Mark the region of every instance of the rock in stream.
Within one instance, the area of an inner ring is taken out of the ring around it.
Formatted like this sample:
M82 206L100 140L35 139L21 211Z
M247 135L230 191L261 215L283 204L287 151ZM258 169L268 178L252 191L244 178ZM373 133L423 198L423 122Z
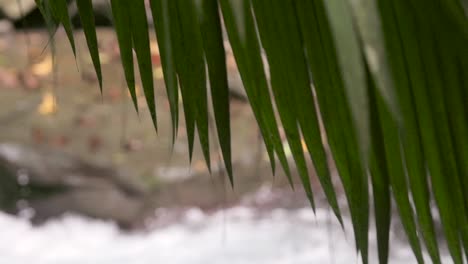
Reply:
M145 188L134 181L128 176L114 169L95 165L58 150L34 147L7 143L9 144L0 144L0 208L8 213L17 214L26 206L34 211L32 218L33 222L40 223L52 217L56 217L66 213L74 213L101 219L115 220L122 228L132 228L139 218L144 207L147 194Z

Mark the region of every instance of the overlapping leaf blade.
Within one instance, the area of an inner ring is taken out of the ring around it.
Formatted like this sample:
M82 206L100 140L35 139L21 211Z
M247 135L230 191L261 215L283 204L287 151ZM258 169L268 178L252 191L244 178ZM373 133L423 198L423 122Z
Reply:
M76 1L76 3L81 22L87 43L87 44L96 73L96 74L102 94L102 77L101 64L99 54L96 32L94 13L93 12L92 0L79 0L81 1Z
M414 219L414 215L408 195L408 190L403 160L399 137L398 128L395 121L392 117L383 100L377 94L374 99L375 101L378 118L374 119L380 128L381 138L377 144L383 144L383 152L375 152L377 158L382 159L381 163L385 163L386 172L388 176L391 188L400 216L401 221L409 240L411 246L418 262L419 263L423 263L422 253L417 234L416 225Z
M451 197L457 212L456 216L457 227L466 256L468 256L468 194L465 182L468 175L466 168L466 154L462 148L466 147L467 134L466 123L466 117L463 112L463 103L460 99L462 95L462 87L459 82L456 67L458 58L466 58L466 47L468 43L468 38L463 37L466 24L461 25L459 20L452 18L457 17L456 10L450 7L447 13L438 13L438 5L427 5L427 12L433 14L431 18L434 31L428 31L423 25L419 24L422 34L420 41L426 78L428 84L431 102L434 112L434 117L437 122L436 131L442 153L446 153L441 157L444 165L444 173L451 174L447 180L449 186ZM418 18L424 22L424 16L419 13ZM423 45L423 42L431 41L431 45ZM453 28L448 32L447 28Z
M221 1L220 4L227 32L247 95L253 111L260 128L270 160L273 172L275 167L275 157L275 152L292 185L289 166L286 157L281 141L267 85L260 49L252 15L249 1L243 0L228 0L226 1Z
M136 1L127 5L130 19L130 24L132 33L131 35L133 44L137 59L143 90L154 127L157 131L157 123L155 99L153 79L153 73L149 37L149 32L147 22L146 8L143 1Z
M394 83L398 97L399 107L402 117L403 130L401 131L402 135L402 141L410 186L422 234L429 252L434 263L440 263L440 259L434 229L430 207L428 186L426 178L425 158L423 154L422 143L419 134L419 128L417 115L413 100L413 96L410 92L408 76L406 71L404 55L401 46L401 42L392 6L389 1L378 1L381 16L383 29L385 37L387 54L391 67Z
M191 126L196 125L203 153L209 169L210 169L209 135L208 122L208 114L206 76L206 71L202 38L198 21L197 22L196 11L193 1L185 1L175 1L173 12L177 14L178 23L177 38L176 52L177 63L176 67L179 77L184 105L184 109L187 124ZM187 117L188 114L193 116L194 120L187 122L191 117ZM186 105L189 108L185 109Z
M271 85L278 112L294 159L304 188L311 205L315 208L311 186L306 163L302 149L300 133L297 124L297 109L293 106L296 98L294 91L290 91L290 87L304 86L309 87L306 68L303 63L303 68L296 67L307 77L298 80L294 78L288 68L293 58L289 57L283 44L287 37L287 27L282 26L275 22L275 16L283 11L282 15L287 17L293 15L293 11L288 13L276 3L261 0L252 2L260 36L262 43L267 55L271 78ZM276 40L279 45L272 45Z
M35 0L37 6L44 19L49 35L49 42L51 46L51 50L54 51L55 49L55 43L53 38L57 30L59 25L59 21L54 17L50 4L49 0ZM52 53L53 57L55 55L53 51Z
M329 143L335 162L347 196L354 228L357 249L361 251L363 261L367 263L368 225L368 202L367 177L363 170L360 149L358 145L354 127L349 114L347 100L345 96L344 85L338 60L330 27L323 1L298 1L296 3L296 8L301 27L309 64L312 74L318 101Z
M365 161L368 153L369 139L369 124L368 101L364 66L362 58L362 49L359 44L358 36L356 32L355 24L348 1L336 0L323 1L325 9L325 15L330 25L330 35L332 36L336 55L336 59L338 70L337 74L341 75L342 82L350 112L353 127L356 131L357 138L359 139L359 148Z
M369 102L371 133L371 144L372 148L369 162L373 194L374 208L378 249L379 263L384 264L388 263L389 242L389 235L391 220L391 202L390 183L387 166L384 142L380 118L378 110L378 103L376 99L375 83L369 73L367 76L369 86Z
M326 155L322 144L312 91L310 84L308 69L303 51L300 33L293 3L281 2L268 3L264 1L253 1L254 8L258 23L260 34L263 38L264 45L269 62L272 79L272 86L280 115L283 121L283 126L293 130L286 132L305 190L311 200L312 194L309 177L303 156L300 141L299 128L302 133L304 140L312 158L320 181L331 206L340 222L341 218L336 197L328 168ZM281 23L274 18L279 16L285 17Z
M441 218L450 251L455 263L462 263L461 256L460 244L457 232L457 221L453 211L450 210L450 205L453 201L449 190L449 178L454 176L443 174L444 166L441 155L440 147L436 132L436 128L433 117L433 113L428 95L428 88L422 64L422 53L417 37L417 31L415 25L414 18L410 12L410 8L406 2L402 1L394 1L391 6L397 27L402 56L405 60L403 64L408 80L408 84L411 94L409 95L402 95L408 91L403 91L403 87L399 87L400 97L412 97L418 120L419 130L424 153L430 173L434 195L438 205Z
M191 98L195 98L190 94L191 90L187 90L186 84L182 83L181 74L185 75L185 73L181 73L186 65L185 65L183 53L184 49L184 45L181 26L180 17L177 7L176 1L168 1L167 4L169 21L165 21L169 24L171 42L173 51L172 54L174 57L174 64L179 82L184 112L186 130L188 142L189 154L189 161L192 160L195 131L195 113L193 104L195 103Z
M175 56L173 53L173 41L171 35L171 20L169 7L171 0L151 0L150 2L152 15L157 38L163 73L170 109L172 125L172 142L174 143L177 134L179 109L179 95L177 75L175 63Z
M74 39L73 31L70 18L68 11L68 9L67 2L62 0L49 0L50 2L51 9L53 14L56 18L63 26L65 30L71 46L74 55L76 56L75 40Z
M135 78L132 45L132 32L129 13L129 5L128 1L124 0L111 0L111 5L114 22L114 25L117 36L120 51L120 55L123 67L126 81L129 91L131 95L134 106L137 112L139 112L136 91L135 82Z
M401 114L395 92L393 80L391 76L390 66L387 57L384 36L384 32L382 26L382 19L380 13L378 12L377 1L373 0L352 0L354 1L349 1L352 9L356 24L356 29L358 36L361 40L361 44L370 73L376 84L375 86L394 116L399 121Z
M197 15L200 20L200 29L202 36L204 49L209 76L213 109L219 142L228 176L233 187L233 177L231 157L231 138L229 96L229 92L226 61L224 47L224 43L222 33L221 23L219 15L218 5L216 0L199 0L197 7L199 11Z

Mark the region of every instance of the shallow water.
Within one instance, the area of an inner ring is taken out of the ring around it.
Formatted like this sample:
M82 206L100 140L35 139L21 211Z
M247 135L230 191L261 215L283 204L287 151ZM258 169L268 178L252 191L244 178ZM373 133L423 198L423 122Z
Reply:
M40 227L32 227L26 220L0 214L0 264L124 264L144 264L149 263L188 264L267 264L334 263L339 264L360 263L355 253L349 223L346 223L346 234L342 232L341 228L325 209L318 209L316 217L309 208L289 211L278 209L261 214L252 209L238 207L207 215L196 209L187 210L179 221L154 229L150 232L138 234L123 234L112 223L92 220L76 216L66 216L59 220L51 221ZM399 264L416 263L411 251L405 244L391 235L392 250L390 263ZM375 242L371 239L371 263L375 263ZM375 236L371 230L371 237Z

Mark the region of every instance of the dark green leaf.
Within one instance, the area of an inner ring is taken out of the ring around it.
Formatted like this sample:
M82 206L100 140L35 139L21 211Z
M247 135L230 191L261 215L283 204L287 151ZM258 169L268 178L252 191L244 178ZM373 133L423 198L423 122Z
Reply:
M178 108L179 103L177 75L175 65L175 57L173 53L173 42L171 38L171 20L169 10L169 0L150 0L152 15L158 43L161 61L166 89L170 107L172 126L172 142L174 143L177 134L178 124L178 117L179 113Z
M380 129L380 139L376 144L383 144L383 151L375 151L376 158L380 160L380 163L386 163L384 167L388 176L394 198L400 214L400 218L418 263L423 263L423 259L416 228L413 210L409 201L407 184L403 161L403 157L401 155L401 145L399 137L398 127L395 121L386 107L384 102L378 94L374 96L378 118L374 119Z
M390 182L388 174L387 162L385 150L384 141L376 97L375 85L369 73L368 75L369 89L369 98L371 134L371 141L370 170L374 204L375 220L377 236L379 263L384 264L388 263L389 241L389 235L391 219L391 205Z
M296 8L301 27L308 60L315 86L319 106L331 151L344 187L351 213L357 249L361 251L363 261L367 264L368 230L368 222L369 210L368 205L367 176L363 171L360 150L349 110L344 88L344 82L342 78L332 35L323 1L297 1L296 3Z
M288 76L289 67L297 57L288 57L288 55L283 43L288 41L288 28L275 23L275 16L280 15L284 17L293 16L293 9L289 13L284 9L286 5L282 7L274 3L268 3L262 0L252 1L254 9L260 36L268 58L271 80L271 85L276 103L277 108L294 159L304 188L312 207L315 207L307 167L302 149L300 133L297 124L297 110L293 107L295 98L295 93L290 91L290 87L304 86L308 87L307 69L303 63L303 68L296 67L303 72L302 79L297 80L291 71ZM276 41L277 45L271 45ZM300 109L302 112L306 109ZM295 44L300 46L300 43Z
M197 20L195 7L193 1L180 0L176 1L179 23L179 36L177 40L180 44L175 51L178 59L177 69L182 91L182 98L184 102L189 102L189 109L184 109L187 118L187 112L191 111L194 115L202 150L209 170L210 168L210 155L209 140L207 95L206 76L204 55L202 38L198 21Z
M111 0L111 4L114 21L114 25L117 35L120 50L120 54L125 76L126 82L131 95L134 106L138 113L138 106L136 92L135 87L134 66L133 62L132 41L132 32L129 11L128 1L124 0Z
M154 90L152 65L151 60L151 54L149 42L149 35L147 22L146 9L145 5L143 1L135 1L128 5L129 9L127 11L130 15L130 25L132 28L132 36L134 48L137 58L143 89L153 124L157 131L157 122Z
M422 234L429 252L434 263L440 263L440 259L438 251L437 241L435 236L432 218L430 208L428 186L426 178L426 169L424 163L425 158L423 154L422 143L419 134L419 126L415 107L413 103L413 96L410 92L410 86L405 66L404 56L394 15L393 8L388 1L379 1L379 11L381 12L382 24L386 39L387 52L393 75L394 83L398 93L399 107L403 117L403 125L402 138L406 164L410 186Z
M430 101L427 92L427 84L425 79L421 56L421 47L417 38L418 32L415 27L414 18L409 12L410 10L407 3L403 1L396 1L392 3L393 15L397 24L403 55L405 58L405 66L411 90L418 119L419 131L422 141L423 148L429 170L431 174L432 185L436 201L437 201L442 222L450 251L455 263L462 263L459 238L456 230L457 222L455 215L450 209L450 205L453 201L450 196L448 178L453 176L449 174L444 174L444 168L436 132L436 127L432 115L432 111ZM403 97L401 89L404 87L398 87L401 98Z
M76 57L76 51L74 38L73 33L73 31L68 10L68 6L66 1L62 0L49 0L52 8L52 11L54 15L57 19L63 26L65 30L71 46L72 48L73 53Z
M229 102L229 92L226 62L222 32L217 0L201 0L198 7L199 12L198 16L200 19L200 30L202 35L203 43L208 69L213 107L219 141L226 168L232 186L233 180L231 156L231 136Z
M338 0L328 0L323 2L325 7L325 13L330 25L330 34L332 35L336 56L338 70L337 74L341 75L342 80L353 123L359 143L358 147L361 151L361 155L365 160L368 152L369 126L368 99L366 85L365 72L362 57L362 49L359 44L358 35L355 29L353 18L349 5L346 1Z
M91 57L96 73L99 83L100 88L102 94L102 78L101 65L99 55L95 24L95 21L93 12L92 0L79 0L81 1L76 1L78 12L80 16L81 22L86 39L88 47Z
M264 139L273 172L275 167L274 156L275 152L292 185L289 167L283 148L274 114L264 70L260 49L249 2L245 0L228 0L219 2L222 11L229 39L233 49L234 55L248 98Z
M186 75L185 73L181 73L185 66L185 60L183 52L186 47L184 47L184 39L183 39L180 19L176 1L167 1L169 14L168 17L170 19L168 23L170 27L170 34L174 58L176 72L177 72L179 80L182 98L185 119L185 123L187 134L189 153L189 161L191 162L192 158L195 130L195 120L196 116L193 104L195 103L191 98L195 98L190 94L191 90L187 90L186 84L182 83L181 74Z

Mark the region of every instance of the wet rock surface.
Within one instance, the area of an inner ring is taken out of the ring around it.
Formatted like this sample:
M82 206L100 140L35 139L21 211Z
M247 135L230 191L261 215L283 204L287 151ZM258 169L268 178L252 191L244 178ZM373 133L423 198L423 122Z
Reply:
M0 179L11 184L0 186L0 193L14 192L17 201L23 200L25 205L20 206L12 199L13 205L6 204L3 209L16 213L25 207L33 210L32 221L39 223L52 217L56 217L66 213L73 213L98 218L115 220L121 227L128 228L134 223L141 213L147 192L142 184L131 180L131 178L114 169L95 165L61 151L42 148L33 148L15 144L0 144L0 166L4 169Z

